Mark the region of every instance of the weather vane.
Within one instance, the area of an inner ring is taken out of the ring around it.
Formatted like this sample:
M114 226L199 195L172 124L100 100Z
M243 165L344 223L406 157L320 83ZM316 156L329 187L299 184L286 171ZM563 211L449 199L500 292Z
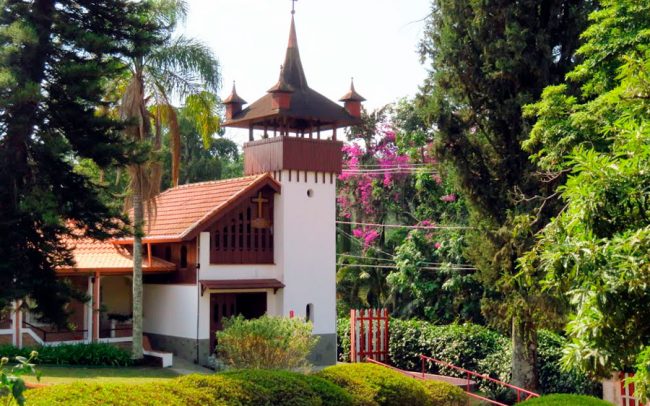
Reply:
M292 2L292 9L291 13L294 14L295 14L295 2L299 0L291 0Z

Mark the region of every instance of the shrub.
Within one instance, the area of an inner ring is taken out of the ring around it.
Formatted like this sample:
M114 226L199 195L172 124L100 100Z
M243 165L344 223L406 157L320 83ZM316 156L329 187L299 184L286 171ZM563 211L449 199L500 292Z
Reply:
M237 369L289 369L308 366L307 357L315 345L318 339L312 335L312 325L297 318L285 318L264 316L258 319L246 320L241 316L224 320L224 330L217 332L217 352L227 365Z
M53 346L44 346L36 348L26 348L20 349L10 345L4 345L0 346L0 355L12 358L19 356L28 358L31 351L36 350L39 356L34 360L38 364L101 366L129 366L133 364L130 353L122 349L112 345L104 343L91 343L87 344L81 343L79 344L65 344Z
M208 405L222 406L228 403L215 399L208 393L199 389L184 387L170 383L152 383L136 385L120 384L96 384L75 383L71 384L60 384L42 388L26 391L27 404L37 406L65 405L70 406L83 406L95 404L102 405L127 406L136 405L177 406L189 405L193 406Z
M437 381L422 381L427 393L432 406L467 406L468 398L463 389L449 383Z
M219 375L188 375L175 379L179 386L198 389L204 392L208 392L213 398L234 406L271 406L271 392L265 388L250 381L234 379Z
M391 406L406 405L417 406L421 405L426 406L431 405L427 390L421 382L415 379L381 366L363 363L356 364L345 364L326 368L318 373L317 375L342 387L352 394L357 405L368 405Z
M352 395L342 388L329 381L314 375L298 375L299 379L303 380L310 386L312 390L318 394L322 401L322 406L351 406L355 404Z
M502 381L509 382L511 377L511 355L510 342L508 338L485 327L471 324L434 325L424 321L391 319L389 349L391 362L400 369L420 371L421 366L419 355L425 354L476 372L487 375ZM587 375L578 371L562 371L560 363L562 349L566 343L566 339L552 332L541 330L539 334L538 351L538 362L540 382L540 392L545 393L572 393L593 395L599 397L603 391L600 383L590 379ZM343 319L338 322L339 344L339 351L346 351L339 354L339 359L344 361L349 359L350 344L349 331L349 319ZM486 381L479 381L480 389L492 398L505 399L512 395L511 391ZM428 371L445 375L460 376L458 372L431 364Z
M234 380L246 382L253 382L269 391L271 405L294 406L309 405L319 406L323 403L317 392L311 388L304 376L298 373L276 370L258 370L244 370L220 373L219 375Z
M521 406L612 406L609 402L590 396L569 394L552 394L543 396L520 403Z

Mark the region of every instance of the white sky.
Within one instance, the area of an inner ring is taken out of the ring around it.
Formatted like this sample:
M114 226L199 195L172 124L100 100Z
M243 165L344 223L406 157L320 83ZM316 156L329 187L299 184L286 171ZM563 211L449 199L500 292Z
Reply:
M300 0L296 2L296 26L301 57L309 85L315 90L336 101L349 89L350 77L354 77L356 90L367 99L366 108L373 109L395 101L402 97L414 95L425 77L425 68L420 64L416 49L423 32L424 19L429 13L430 0ZM232 81L236 80L238 94L249 102L257 101L277 80L280 66L283 62L289 33L291 0L188 0L189 14L185 27L179 31L204 42L214 51L221 64L223 84L220 94L223 99L230 93ZM226 135L241 144L247 136L247 132L228 129Z

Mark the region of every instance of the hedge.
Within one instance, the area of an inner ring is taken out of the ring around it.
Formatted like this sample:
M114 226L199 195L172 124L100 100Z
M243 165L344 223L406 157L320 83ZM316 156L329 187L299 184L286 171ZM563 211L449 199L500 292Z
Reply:
M459 366L506 382L510 380L511 374L510 370L511 360L510 339L485 327L473 324L434 325L425 321L415 320L407 321L396 319L390 319L390 335L389 352L391 363L402 369L419 371L421 367L420 354L428 355ZM566 342L564 338L554 333L542 330L539 334L538 347L538 364L540 376L540 393L571 393L601 396L602 389L599 383L590 379L584 374L577 371L566 372L561 369L559 360L562 354L562 348ZM338 319L339 360L348 362L350 350L349 330L349 319ZM493 398L504 399L512 394L491 383L483 382L480 388ZM457 372L444 367L439 368L435 365L429 365L429 372L460 376Z
M8 345L0 345L0 356L11 358L18 356L29 358L30 353L34 350L38 352L38 356L35 360L35 364L73 365L96 366L131 366L133 363L130 353L118 347L105 343L81 343L79 344L64 344L53 346L45 346L33 348L24 348L20 349L14 346Z
M135 405L156 406L181 406L186 405L190 406L211 405L220 406L232 404L214 398L208 393L199 389L166 383L152 383L136 385L122 384L96 384L75 383L55 385L38 389L28 390L25 395L27 405L42 406L62 405L71 406L85 406L93 404L102 405L127 406Z
M416 379L412 378L378 365L361 363L339 365L326 368L315 374L342 387L352 394L354 398L355 405L371 406L396 406L400 405L423 406L455 406L465 404L467 400L462 390L452 385L442 382L426 384Z
M135 385L123 384L62 384L26 391L27 405L88 405L95 404L121 406L139 405L272 406L396 406L400 405L423 406L457 406L466 404L466 398L461 389L443 382L423 382L377 365L364 364L329 367L315 375L305 375L293 372L273 370L243 370L207 375L189 375L161 383L148 383Z
M591 396L568 394L552 394L543 396L520 403L521 406L612 406L611 403L605 401Z

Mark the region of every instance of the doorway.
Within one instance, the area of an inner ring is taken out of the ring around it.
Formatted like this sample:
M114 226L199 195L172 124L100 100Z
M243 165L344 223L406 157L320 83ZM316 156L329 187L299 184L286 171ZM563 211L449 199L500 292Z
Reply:
M215 333L223 329L223 320L229 317L241 315L246 319L252 319L261 317L267 312L267 292L248 292L246 293L210 293L210 348L214 351L216 344L216 337Z

